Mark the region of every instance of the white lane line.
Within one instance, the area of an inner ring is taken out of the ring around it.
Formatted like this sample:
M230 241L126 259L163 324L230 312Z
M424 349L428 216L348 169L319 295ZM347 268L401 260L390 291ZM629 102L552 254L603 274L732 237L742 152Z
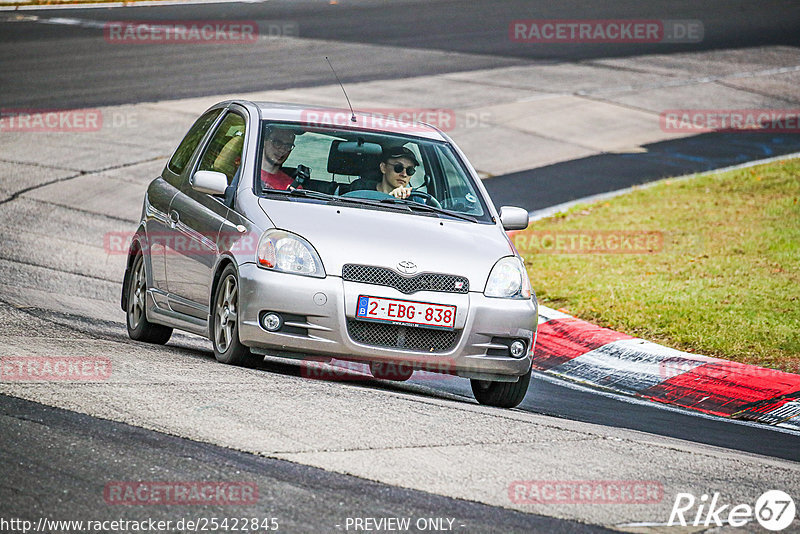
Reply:
M103 29L107 23L106 21L96 21L83 19L67 18L60 17L48 18L30 17L36 20L32 21L43 24L58 25L65 25L82 27Z
M40 17L36 15L19 15L9 18L0 18L0 22L30 22L42 24L59 25L63 25L93 29L98 29L106 31L111 23L121 21L99 21L95 20L64 17ZM258 39L262 41L280 39L293 39L298 37L297 32L297 23L293 21L284 21L279 24L284 26L288 25L294 27L294 33L286 34L282 32L278 34L271 32L269 27L270 23L268 20L257 34ZM137 26L147 30L159 30L167 32L174 31L176 26L163 21L152 21L152 24L145 21L137 21ZM197 21L209 24L219 24L221 21Z
M228 3L262 3L270 0L162 0L154 0L152 1L120 2L63 4L45 5L34 5L23 3L11 6L0 6L0 11L24 11L47 10L74 9L103 9L125 7L143 7L162 6Z

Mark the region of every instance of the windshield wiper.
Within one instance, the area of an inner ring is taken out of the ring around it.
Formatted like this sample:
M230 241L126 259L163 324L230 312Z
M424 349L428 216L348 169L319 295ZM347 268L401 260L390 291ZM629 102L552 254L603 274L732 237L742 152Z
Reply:
M315 199L326 201L330 203L337 202L345 202L374 205L374 202L364 199L342 197L312 190L302 189L277 190L275 189L264 189L263 193L277 194L281 195Z
M327 201L331 203L338 202L353 203L363 205L369 205L373 206L383 204L389 204L399 209L404 209L412 211L420 211L453 217L471 222L477 222L477 219L469 215L451 211L443 208L438 208L406 199L388 198L377 201L372 199L366 199L355 197L344 197L318 192L313 190L299 189L282 190L278 189L263 189L261 193L268 194L276 194L284 196L291 196L316 199Z
M289 189L289 190L262 188L262 194L276 194L288 196L295 196L325 200L330 200L337 197L327 194L311 190L299 189Z
M283 196L290 196L323 200L332 203L340 202L371 206L375 206L379 205L376 200L353 197L345 197L318 192L313 190L299 189L282 190L280 189L263 189L261 193L268 194L277 194ZM392 207L407 210L406 205L403 203Z
M412 210L421 211L445 215L455 218L477 223L477 219L472 216L436 207L406 199L390 198L392 199L383 199L379 201L383 203L393 204L405 206Z

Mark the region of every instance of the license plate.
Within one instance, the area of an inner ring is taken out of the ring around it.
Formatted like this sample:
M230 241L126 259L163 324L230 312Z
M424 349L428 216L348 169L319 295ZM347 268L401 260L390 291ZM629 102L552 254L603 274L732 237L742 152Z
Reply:
M456 306L393 299L370 296L359 296L356 314L356 318L369 321L386 322L409 326L423 326L444 329L453 329L455 325Z

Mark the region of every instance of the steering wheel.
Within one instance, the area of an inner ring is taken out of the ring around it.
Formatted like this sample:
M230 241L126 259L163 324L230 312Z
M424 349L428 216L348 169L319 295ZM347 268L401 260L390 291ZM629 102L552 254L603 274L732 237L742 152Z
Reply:
M429 205L436 208L442 208L441 204L436 198L429 194L421 191L412 191L407 198L410 200L416 197L421 198L423 202L418 202L424 204Z

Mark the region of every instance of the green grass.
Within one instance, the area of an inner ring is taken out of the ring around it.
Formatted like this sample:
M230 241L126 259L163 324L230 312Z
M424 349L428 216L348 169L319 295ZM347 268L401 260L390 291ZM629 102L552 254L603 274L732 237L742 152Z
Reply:
M578 206L564 214L532 224L528 229L511 236L527 263L531 281L541 303L595 323L683 350L800 373L800 160L790 160L741 170L661 183L601 203ZM630 230L654 232L663 237L663 244L641 253L544 253L540 245L543 236L583 231L594 237L614 235Z

